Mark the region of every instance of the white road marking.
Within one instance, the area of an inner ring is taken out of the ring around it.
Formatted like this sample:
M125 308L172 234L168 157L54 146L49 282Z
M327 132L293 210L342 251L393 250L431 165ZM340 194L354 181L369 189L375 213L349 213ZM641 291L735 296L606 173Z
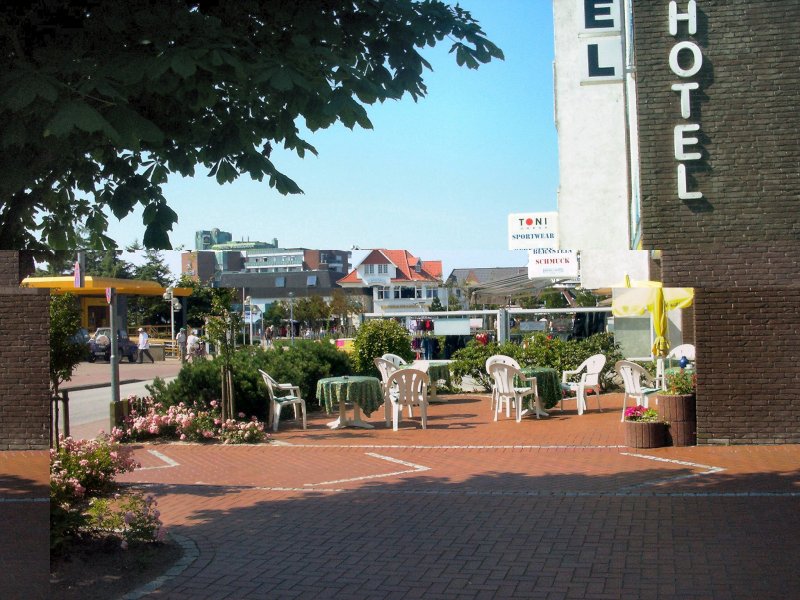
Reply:
M156 450L148 449L147 452L166 463L165 465L145 467L138 468L136 471L140 471L149 470L169 468L180 466L180 463L172 459L160 452Z
M405 474L425 471L430 470L430 467L423 466L375 453L369 452L365 455L410 467L410 469L373 475L314 483L306 483L304 486L310 487L360 481L371 479L382 478Z
M661 462L686 466L697 469L705 469L701 472L693 473L657 479L621 488L622 491L682 480L725 471L724 467L719 467L684 461L635 453L630 453L622 452L621 455Z

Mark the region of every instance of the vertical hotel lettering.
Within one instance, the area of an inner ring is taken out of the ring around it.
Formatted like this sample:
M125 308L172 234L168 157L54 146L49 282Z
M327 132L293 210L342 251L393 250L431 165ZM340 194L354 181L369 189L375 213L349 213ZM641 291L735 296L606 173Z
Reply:
M672 84L671 89L680 94L680 103L681 117L687 121L692 118L691 105L691 93L699 88L699 83L695 81L685 81L700 72L703 62L703 55L699 46L692 41L684 40L676 43L672 48L669 55L669 64L672 72L684 81ZM689 147L699 144L699 139L695 135L700 129L700 123L685 122L674 127L674 157L678 161L677 174L678 197L682 200L695 200L703 197L702 191L688 191L686 166L683 162L700 160L703 154ZM685 12L679 13L677 1L671 0L669 4L669 33L678 38L680 30L684 30L690 35L695 35L697 31L697 4L695 0L689 0ZM681 66L680 56L688 57L685 68Z

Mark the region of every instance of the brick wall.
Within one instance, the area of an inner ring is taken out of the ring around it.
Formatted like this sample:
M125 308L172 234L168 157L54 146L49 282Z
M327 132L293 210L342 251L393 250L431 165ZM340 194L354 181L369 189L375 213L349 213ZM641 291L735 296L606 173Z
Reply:
M20 253L11 251L0 251L0 346L0 441L0 450L23 450L48 449L49 443L49 294L46 290L20 289L19 283L29 271L30 259Z
M795 30L800 18L800 1L784 0L755 3L749 0L698 0L698 32L690 36L681 22L678 36L668 34L668 0L634 0L634 17L642 192L642 236L644 249L662 249L661 269L665 285L695 287L694 334L698 355L698 436L700 443L800 443L800 367L800 307L797 300L800 283L800 146L797 141L800 119L796 101L800 90L800 47ZM686 149L702 153L701 161L683 161L689 172L689 189L702 191L703 199L679 200L672 128L687 123L698 123L700 144ZM680 40L694 41L703 51L703 67L696 75L684 79L673 73L667 61L671 48ZM672 83L696 81L700 88L692 93L690 118L681 117L679 93L671 90ZM678 12L684 12L688 3L680 0Z

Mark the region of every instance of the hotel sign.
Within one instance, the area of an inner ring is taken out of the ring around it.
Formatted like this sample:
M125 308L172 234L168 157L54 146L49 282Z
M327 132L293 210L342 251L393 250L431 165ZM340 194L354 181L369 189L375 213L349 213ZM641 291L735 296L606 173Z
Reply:
M672 48L669 55L669 65L672 72L684 81L671 84L671 89L680 94L680 112L684 122L674 127L673 141L674 157L677 162L677 179L678 197L682 200L695 200L704 197L701 191L689 191L685 161L697 161L702 159L702 153L691 147L700 143L697 135L700 130L700 123L688 121L693 118L691 107L691 94L699 89L699 82L688 80L699 72L703 64L703 54L699 45L690 39L677 42ZM697 34L697 4L695 0L688 0L685 12L680 12L676 0L671 0L669 4L669 14L668 25L670 35L677 37L683 31L690 35Z
M605 83L622 81L624 73L623 68L623 54L620 0L575 0L580 21L581 67L581 83Z

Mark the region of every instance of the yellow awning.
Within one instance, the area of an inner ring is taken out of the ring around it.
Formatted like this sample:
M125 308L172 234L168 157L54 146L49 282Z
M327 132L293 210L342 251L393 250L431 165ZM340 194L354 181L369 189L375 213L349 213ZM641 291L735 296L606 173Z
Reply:
M114 288L118 294L128 295L157 296L163 295L167 289L154 281L85 276L85 288L74 288L74 278L70 276L57 276L55 277L27 277L21 282L22 287L50 289L51 293L58 294L70 293L80 296L104 296L106 288ZM183 297L190 296L193 288L175 287L172 294L177 297Z

